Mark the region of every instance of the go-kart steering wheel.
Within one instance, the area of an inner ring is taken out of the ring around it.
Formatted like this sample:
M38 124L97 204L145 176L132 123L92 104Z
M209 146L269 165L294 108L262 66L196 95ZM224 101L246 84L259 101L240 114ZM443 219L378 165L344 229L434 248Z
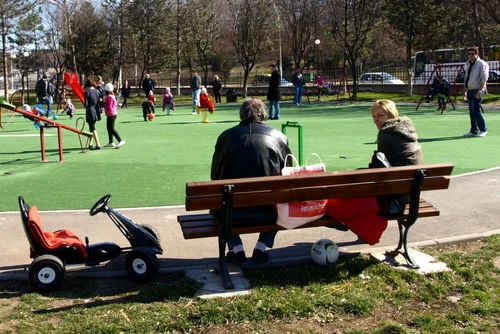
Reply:
M107 205L111 199L111 194L107 194L97 201L90 210L89 212L90 216L93 216L100 212L105 212L105 209Z

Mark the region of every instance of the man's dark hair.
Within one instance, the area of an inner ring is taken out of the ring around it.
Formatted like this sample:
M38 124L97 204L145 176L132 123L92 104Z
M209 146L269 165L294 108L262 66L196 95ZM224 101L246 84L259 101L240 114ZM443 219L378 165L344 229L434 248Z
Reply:
M245 120L266 121L268 117L267 110L266 106L264 102L258 99L246 99L242 104L240 110L240 118L242 121Z
M86 84L85 82L84 88L95 87L95 82L91 79L87 79Z
M468 51L472 51L477 55L479 55L479 48L475 46L474 47L470 47L469 46Z

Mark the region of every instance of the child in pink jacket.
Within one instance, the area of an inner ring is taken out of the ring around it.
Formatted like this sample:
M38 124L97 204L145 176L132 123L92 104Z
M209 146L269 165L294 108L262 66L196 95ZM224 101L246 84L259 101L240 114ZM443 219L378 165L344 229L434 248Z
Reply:
M107 119L106 123L109 141L104 147L114 147L119 148L127 143L122 140L117 132L114 127L117 116L117 110L118 104L113 92L114 88L111 83L107 83L104 88L105 92L104 108ZM117 138L118 144L116 147L113 141L113 137Z

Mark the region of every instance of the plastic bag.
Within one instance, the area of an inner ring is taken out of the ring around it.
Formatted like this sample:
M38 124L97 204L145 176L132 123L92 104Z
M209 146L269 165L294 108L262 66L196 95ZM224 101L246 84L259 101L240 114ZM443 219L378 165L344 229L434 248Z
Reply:
M321 200L298 202L276 204L278 216L277 224L286 228L287 229L292 229L316 220L322 217L325 213L328 200ZM320 160L320 163L311 165L307 165L300 167L296 159L293 155L288 155L285 159L285 166L288 158L290 157L296 166L295 167L284 167L282 170L282 175L300 175L326 172L326 167L317 154L312 153Z

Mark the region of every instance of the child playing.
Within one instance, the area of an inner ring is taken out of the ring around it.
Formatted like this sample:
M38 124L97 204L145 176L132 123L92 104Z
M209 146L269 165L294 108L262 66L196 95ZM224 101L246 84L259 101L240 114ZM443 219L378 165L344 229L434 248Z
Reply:
M104 147L116 147L113 141L113 137L117 138L118 144L116 148L122 147L126 142L122 140L117 132L114 127L117 116L117 110L118 104L113 92L114 87L111 83L107 83L104 88L105 93L104 104L104 110L107 117L107 121L106 123L109 141Z
M204 87L201 88L200 97L200 107L201 109L205 108L206 109L211 113L215 110L215 106L213 97L211 97L208 93L206 88Z
M148 98L144 100L142 104L143 114L144 121L151 120L152 120L153 117L149 116L150 114L154 115L155 114L154 109L154 105L152 101Z
M170 111L173 110L175 110L175 105L173 99L173 95L172 95L169 87L166 87L163 94L163 107L162 111L165 111L165 107L167 110L167 115L170 115Z
M70 116L70 119L72 119L74 115L76 109L75 108L70 98L66 99L66 106L64 110L66 114Z
M156 101L156 99L152 90L150 90L148 96L148 98L147 99L152 102L153 105L155 105Z
M202 115L202 123L209 123L208 119L207 110L211 114L215 111L215 107L214 98L208 94L206 87L202 87L200 93L200 107L196 106L197 113L200 113L200 109L201 109Z

